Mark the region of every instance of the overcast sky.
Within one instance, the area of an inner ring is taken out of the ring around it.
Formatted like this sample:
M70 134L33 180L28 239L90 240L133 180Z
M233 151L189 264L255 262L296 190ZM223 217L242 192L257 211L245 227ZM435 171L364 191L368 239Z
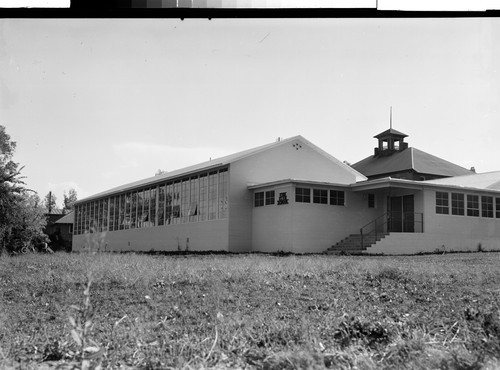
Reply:
M43 196L52 189L61 205L63 192L75 187L80 198L153 175L159 169L170 171L213 158L300 134L337 158L354 163L372 154L377 141L372 137L389 127L389 110L393 105L393 127L409 135L406 140L410 145L467 168L474 166L478 172L500 170L500 19L482 18L457 19L238 19L101 19L97 20L0 19L0 122L18 145L15 159L23 166L28 186Z

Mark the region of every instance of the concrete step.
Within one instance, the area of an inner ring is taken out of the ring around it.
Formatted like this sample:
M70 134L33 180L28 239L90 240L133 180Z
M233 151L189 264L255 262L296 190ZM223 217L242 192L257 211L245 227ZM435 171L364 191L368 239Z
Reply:
M327 253L341 253L342 251L349 252L359 251L360 252L367 250L367 248L376 243L380 240L386 237L389 233L380 233L382 234L372 235L366 235L362 238L360 234L351 234L346 238L331 247L327 249ZM363 247L361 247L361 239L363 239Z

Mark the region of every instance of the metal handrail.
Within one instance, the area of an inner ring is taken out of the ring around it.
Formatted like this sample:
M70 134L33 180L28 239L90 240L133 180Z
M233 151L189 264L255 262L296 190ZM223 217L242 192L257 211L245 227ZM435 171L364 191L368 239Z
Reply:
M386 224L390 218L390 212L387 212L378 217L360 228L361 242L361 246L363 249L364 245L364 236L371 234L374 230L375 234L375 238L379 237L377 231L378 227L376 226L382 226ZM365 228L366 229L372 225L373 223L375 228L371 231L365 231ZM379 219L383 219L383 220L382 224L378 223Z
M373 233L375 234L375 238L379 237L378 236L378 232L379 228L389 224L393 221L392 217L391 212L387 212L378 217L365 225L360 229L361 247L364 247L364 237ZM401 213L395 212L395 214L401 214L404 218L411 214L414 218L413 219L413 232L423 233L424 229L423 221L424 221L423 213L415 212L403 212ZM420 225L420 227L416 228L417 225ZM372 230L368 229L373 226ZM388 225L388 230L390 227ZM378 220L382 219L382 221Z

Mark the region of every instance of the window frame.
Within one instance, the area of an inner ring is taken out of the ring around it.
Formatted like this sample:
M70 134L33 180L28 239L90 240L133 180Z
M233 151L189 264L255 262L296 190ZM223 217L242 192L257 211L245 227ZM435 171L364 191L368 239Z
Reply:
M343 190L338 190L332 189L330 190L329 199L329 203L330 205L339 206L345 206L345 191Z
M266 206L269 205L274 205L275 203L275 190L268 190L270 191L265 191L265 195L264 196L265 202L264 202Z
M376 195L373 193L368 193L368 208L376 208Z
M329 198L328 189L322 189L314 188L313 191L313 203L316 204L324 204L328 205L329 201Z
M264 191L254 192L254 207L263 207L265 204L265 195Z
M295 190L295 202L298 203L311 203L311 190L310 188L300 187L296 187Z
M452 192L451 195L451 213L452 215L465 216L465 194Z
M449 192L446 192L436 191L435 196L435 210L436 214L444 214L448 215L450 214L449 209L450 203L450 199ZM446 195L446 197L443 196Z
M481 198L481 216L484 218L494 218L494 205L493 196L488 196L482 195Z
M480 215L479 200L479 196L477 195L471 194L467 194L467 216L474 217L479 217ZM475 205L477 207L472 207Z

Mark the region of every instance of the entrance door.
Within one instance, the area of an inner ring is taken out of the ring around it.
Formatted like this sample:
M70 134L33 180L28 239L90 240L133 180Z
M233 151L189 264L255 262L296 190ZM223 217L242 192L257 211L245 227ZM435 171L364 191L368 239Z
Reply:
M390 197L389 204L390 213L389 226L391 232L414 232L414 195L407 195L403 196Z

